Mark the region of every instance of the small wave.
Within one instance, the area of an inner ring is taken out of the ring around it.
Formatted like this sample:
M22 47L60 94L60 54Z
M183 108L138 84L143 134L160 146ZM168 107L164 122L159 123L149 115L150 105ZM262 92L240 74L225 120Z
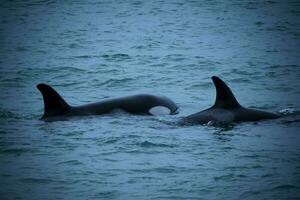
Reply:
M123 54L119 53L121 54L116 54L108 55L110 54L96 55L81 55L70 57L70 59L77 58L82 59L97 58L105 58L106 60L110 60L110 61L118 59L118 60L129 59L132 57L126 54Z
M94 197L96 199L115 199L117 197L118 191L116 190L113 190L109 191L104 191L98 192L91 197Z
M75 58L83 58L83 59L96 57L97 56L87 55L81 55L79 56L75 56Z
M46 5L44 4L49 5L54 4L57 2L54 0L35 0L37 1L33 1L25 2L20 1L20 5L21 3L22 2L22 5L27 7L29 6L33 6Z
M211 83L207 82L200 82L199 80L199 82L192 85L186 88L189 89L198 89L212 87Z
M121 61L130 60L131 58L131 56L127 54L119 53L117 54L111 54L113 55L105 54L101 56L101 57L108 61L119 61L117 62Z
M295 14L300 14L300 11L299 10L295 10L293 9L289 11L290 13Z
M17 114L10 111L4 110L0 110L0 119L19 119L22 117Z
M68 45L68 48L73 49L79 48L78 49L83 47L79 44L77 43L72 43Z
M146 49L146 46L142 45L137 45L135 46L130 47L133 49L141 50Z
M280 190L284 190L297 189L298 187L294 185L286 184L281 184L283 185L279 185L277 186L272 188L271 190L277 190L275 191Z
M234 174L230 174L226 175L218 176L214 177L215 182L216 181L220 181L218 180L223 181L229 181L233 180L234 176Z
M103 142L106 144L113 144L119 141L120 140L116 138L114 139L109 139Z
M253 198L253 197L261 194L261 191L260 191L250 190L252 191L247 191L242 194L241 193L240 199L243 199L251 197Z
M168 167L157 167L159 168L155 168L151 169L155 172L162 173L172 173L176 171L175 169Z
M265 24L266 23L259 21L258 21L254 23L256 24L254 25L261 26Z
M251 83L251 81L249 79L245 78L234 78L230 80L231 82L236 83Z
M174 61L178 62L183 61L188 59L185 55L181 54L171 54L166 56L162 59L166 61Z
M23 52L28 51L30 50L26 47L22 46L18 46L14 49L18 52Z
M300 67L300 65L270 65L269 68L272 69L281 69L286 70L288 68L295 69Z
M299 119L300 111L293 108L287 108L285 109L279 110L278 113L282 115L284 117L282 121L280 122L284 124L289 124L296 123L300 122L300 117Z
M232 166L224 167L225 172L226 171L239 172L239 171L251 169L251 167L247 166L239 165L241 166Z
M143 142L139 144L141 147L149 148L152 147L167 147L172 148L175 146L173 145L158 143L153 143L146 140L146 141Z
M300 122L300 119L296 119L294 120L286 120L281 123L285 124L291 124Z
M121 140L123 138L121 137L107 137L109 138L105 138L97 140L96 143L97 145L101 146L105 144L114 144Z
M155 68L159 68L168 66L168 63L164 62L160 63L157 63L149 65L150 67Z
M68 67L70 66L66 67L67 66L63 67L58 67L52 68L52 72L58 72L60 74L64 72L84 72L88 71L85 69L74 67Z
M17 156L21 155L20 154L32 151L32 149L28 148L6 148L8 149L4 149L0 150L0 154L11 154Z
M135 135L131 134L126 136L128 138L141 138L141 136L139 135Z
M234 69L231 70L231 73L233 73L237 75L243 75L248 77L249 76L257 75L257 72L253 72L249 70L248 71L246 70L234 68ZM234 79L231 80L234 81ZM250 81L248 80L247 80L248 82Z
M141 1L134 1L136 2L132 2L131 5L135 6L139 6L143 4L143 2Z
M34 76L38 76L41 74L58 74L58 76L63 75L61 74L66 74L66 76L70 75L72 73L76 73L76 72L80 73L84 73L88 71L88 70L76 67L64 66L57 66L53 67L47 66L44 68L40 67L32 68L33 67L24 68L16 72L19 78L20 76L26 78L26 79Z
M132 81L134 81L134 79L130 78L122 78L120 79L109 79L101 83L100 82L100 86L114 87L119 86L125 86L123 85Z
M278 111L278 112L283 115L286 115L296 113L296 110L292 108L287 108L283 109Z
M82 165L82 162L81 162L77 160L69 160L67 161L60 162L57 164L61 164L74 165L72 166L77 165Z
M20 182L27 183L49 183L53 181L51 179L37 178L23 178L18 180L20 180Z

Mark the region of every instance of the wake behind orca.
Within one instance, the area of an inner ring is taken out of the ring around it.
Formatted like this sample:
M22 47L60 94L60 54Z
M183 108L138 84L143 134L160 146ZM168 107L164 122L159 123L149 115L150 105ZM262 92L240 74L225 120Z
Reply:
M46 84L38 84L37 87L42 94L44 102L44 114L41 119L48 120L54 120L71 116L92 115L99 115L111 113L112 111L120 109L132 114L162 115L163 114L177 114L178 108L176 104L173 101L166 97L147 94L143 94L124 97L118 98L108 99L95 103L88 104L79 106L70 106L53 88Z
M230 89L221 79L216 76L213 76L212 79L216 89L216 97L215 104L211 107L207 109L183 118L179 123L184 125L191 124L189 125L198 124L206 124L210 122L218 124L224 124L233 122L250 121L256 121L264 119L273 119L281 117L278 114L259 110L246 108L242 106L238 102Z

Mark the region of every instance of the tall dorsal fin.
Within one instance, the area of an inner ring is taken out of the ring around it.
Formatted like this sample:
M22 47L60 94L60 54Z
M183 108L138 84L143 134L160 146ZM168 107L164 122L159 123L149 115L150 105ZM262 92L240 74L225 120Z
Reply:
M229 87L219 78L217 76L213 76L212 79L216 89L216 98L215 102L214 107L225 108L230 108L239 107L240 105L233 94Z
M46 84L38 84L37 87L40 91L42 94L44 102L44 114L42 118L53 116L59 116L64 114L71 108L65 101L53 88Z

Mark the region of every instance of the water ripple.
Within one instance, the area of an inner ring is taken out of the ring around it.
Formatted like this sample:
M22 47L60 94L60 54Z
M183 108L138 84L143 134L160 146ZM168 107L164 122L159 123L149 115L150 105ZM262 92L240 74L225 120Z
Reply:
M164 147L173 148L177 146L175 145L170 144L156 143L150 142L146 140L146 141L143 142L139 144L140 146L145 148L158 147Z

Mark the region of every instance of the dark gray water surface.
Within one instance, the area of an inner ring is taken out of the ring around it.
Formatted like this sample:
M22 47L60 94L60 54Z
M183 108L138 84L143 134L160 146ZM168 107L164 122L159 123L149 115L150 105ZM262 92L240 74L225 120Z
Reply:
M300 5L299 1L150 1L1 1L0 6L0 158L0 199L300 199L300 126L299 119L300 101ZM134 116L119 112L104 116L93 116L48 123L39 120L43 112L42 98L35 86L41 82L52 84L72 106L98 101L104 98L143 93L162 94L174 100L181 108L180 114L175 116ZM197 112L212 105L215 97L215 90L210 77L214 75L220 76L229 84L241 104L250 107L273 111L288 109L290 114L281 119L249 123L234 124L227 127L197 126L183 127L171 123L189 114Z

